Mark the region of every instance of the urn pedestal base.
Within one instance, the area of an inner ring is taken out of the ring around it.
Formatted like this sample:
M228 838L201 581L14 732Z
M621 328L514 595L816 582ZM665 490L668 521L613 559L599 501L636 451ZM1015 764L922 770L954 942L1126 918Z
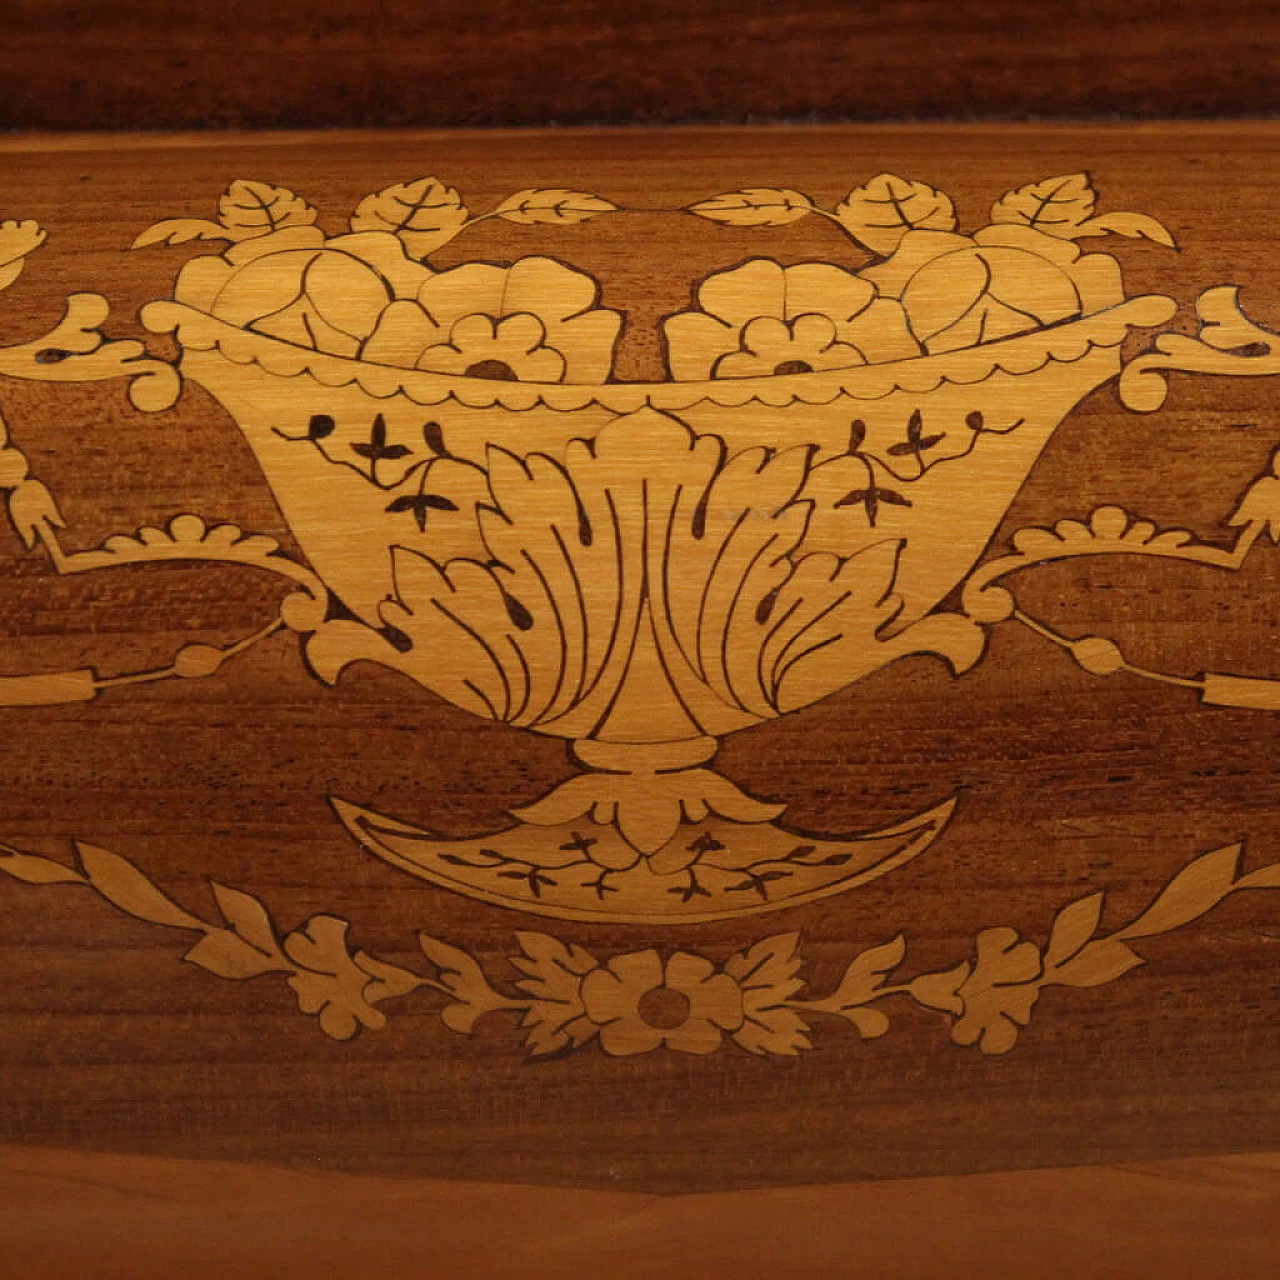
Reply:
M884 875L925 851L945 828L955 808L955 797L880 830L837 837L802 831L779 822L784 806L758 801L706 765L716 753L715 739L702 738L671 744L574 743L574 755L592 770L569 779L537 802L511 812L517 823L500 831L471 838L453 838L391 818L333 796L330 802L341 821L364 848L396 866L440 886L499 905L559 918L642 923L692 923L751 914L824 898Z

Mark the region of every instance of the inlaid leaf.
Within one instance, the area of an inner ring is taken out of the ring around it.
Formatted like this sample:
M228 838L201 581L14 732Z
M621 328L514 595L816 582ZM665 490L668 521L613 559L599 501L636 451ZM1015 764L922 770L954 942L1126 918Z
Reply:
M347 942L350 922L325 913L310 917L302 926L285 936L283 951L293 963L316 974L337 978L355 990L362 991L370 976L356 962ZM258 915L261 904L248 895L240 894L236 910L243 918L242 935L255 934L261 938L265 928L274 942L274 931L264 910Z
M1135 213L1119 212L1090 219L1077 228L1075 236L1117 234L1130 238L1145 238L1169 248L1178 248L1175 239L1166 227L1155 218Z
M1237 882L1236 888L1280 888L1280 863L1273 863L1262 867L1242 877Z
M398 547L392 553L396 598L382 606L382 617L413 641L405 664L421 662L424 683L468 710L516 724L542 724L572 712L585 723L611 696L600 675L618 643L614 629L629 625L628 612L638 610L639 579L628 544L612 522L620 509L628 520L640 518L629 497L616 504L609 486L625 486L636 472L623 462L630 452L653 449L653 433L627 428L598 436L592 453L583 447L569 450L569 468L537 452L522 459L497 448L490 450L487 475L490 500L478 513L479 530L489 556L487 562L461 557L441 565ZM434 656L446 647L452 656L446 671Z
M349 921L322 913L312 917L301 927L285 937L282 948L296 968L286 981L297 997L301 1012L318 1016L322 1031L335 1040L349 1040L363 1027L379 1031L386 1024L385 1016L373 1006L375 1000L413 988L413 982L406 988L401 980L414 976L390 966L381 966L386 972L375 975L367 966L371 958L362 952L352 954L347 939ZM392 974L398 976L388 991L386 978Z
M73 869L55 860L0 846L0 871L16 879L33 884L84 883L84 878Z
M746 991L756 991L766 994L770 1002L782 1002L798 992L804 984L797 976L802 965L797 932L771 936L732 956L724 965L724 971Z
M521 1024L526 1032L525 1043L534 1056L542 1056L585 1043L599 1031L586 1015L582 994L583 977L597 967L597 959L577 944L565 944L546 934L520 931L516 936L523 954L511 958L512 965L528 976L518 981L516 986L531 997Z
M1051 969L1071 958L1082 949L1096 931L1101 915L1104 895L1099 891L1070 903L1059 911L1054 921L1045 955L1045 968Z
M578 991L581 977L598 966L594 956L576 944L566 945L550 935L528 931L517 933L516 937L523 954L512 958L512 964L528 977L517 981L516 986L529 994L550 1000L567 999Z
M351 229L356 232L381 231L396 234L411 257L421 260L454 238L467 221L468 213L456 189L447 186L434 177L424 177L408 183L392 185L363 199L357 206L350 220Z
M23 269L27 255L44 243L48 234L33 220L6 220L0 223L0 291L16 281Z
M1079 228L1092 217L1097 197L1088 173L1077 173L1045 179L1005 193L991 208L992 223L1019 224L1030 226L1048 234L1068 239L1073 238L1079 233Z
M233 980L247 979L284 967L282 960L266 955L228 929L214 929L198 940L184 955L184 960L220 977Z
M566 1020L562 1006L532 1001L520 1026L526 1030L525 1044L533 1058L542 1058L581 1046L599 1033L599 1027L583 1014L572 1015Z
M247 893L213 882L211 886L212 893L225 920L236 935L266 955L278 954L278 944L274 927L266 909L258 899Z
M769 661L760 658L773 637L790 626L792 601L781 597L796 569L789 557L803 539L810 507L796 498L805 481L810 455L806 448L789 448L772 455L761 447L745 450L724 461L701 441L692 447L668 541L667 562L680 570L664 575L661 585L671 632L669 662L686 662L723 702L764 718L775 714L775 682Z
M888 255L894 251L908 231L916 229L951 231L957 226L954 205L945 193L927 184L888 173L883 173L854 189L835 210L835 217L850 235L866 248L880 255Z
M379 959L362 950L354 952L354 961L359 968L370 976L364 990L364 998L371 1005L386 999L410 994L424 984L421 976L400 966Z
M1277 468L1280 463L1280 455L1273 454L1268 472L1257 479L1246 490L1236 508L1226 522L1231 526L1236 527L1252 524L1260 526L1261 532L1275 542L1280 542L1280 478L1277 474Z
M909 986L909 992L912 998L925 1007L932 1008L958 1015L964 1012L964 1002L957 993L973 971L970 961L963 961L949 970L923 974L914 979Z
M317 217L316 209L288 188L257 181L239 179L232 182L219 201L219 220L229 239L240 241L268 234L286 227L313 225Z
M492 215L508 221L521 224L548 224L569 225L584 222L605 213L617 211L617 206L595 194L567 189L525 189L511 195L496 207Z
M470 1033L479 1017L493 1010L508 1007L512 1003L493 990L476 961L464 951L422 932L418 939L425 957L437 968L439 982L457 1001L441 1011L441 1020L452 1030L465 1034Z
M143 873L122 857L107 850L82 842L76 842L75 850L86 877L94 889L110 902L134 917L168 927L206 931L208 925L180 907L159 890Z
M1145 962L1132 949L1116 937L1098 939L1088 944L1069 960L1046 974L1046 982L1075 987L1091 987L1104 985Z
M836 991L823 1003L832 1011L844 1014L871 999L884 980L902 961L906 948L906 938L900 934L888 942L862 952L847 968Z
M813 701L882 663L882 629L900 610L901 600L893 591L903 540L891 539L869 545L843 561L826 553L804 556L779 594L773 613L778 620L761 649L761 669L768 674L776 708L785 712Z
M857 1030L863 1039L877 1038L887 1033L890 1027L890 1021L887 1015L878 1009L865 1007L853 1006L840 1009L837 1013Z
M794 1056L812 1047L808 1036L809 1026L795 1011L784 1007L771 1007L749 1012L747 1019L739 1030L731 1038L742 1048L756 1055Z
M219 201L219 220L235 240L248 239L292 226L310 226L317 220L317 210L289 188L259 181L238 179L232 182Z
M796 191L782 188L755 187L718 195L690 206L689 212L706 219L734 226L781 226L798 220L815 210L810 197Z
M32 549L44 533L52 529L65 528L65 522L52 495L42 482L28 478L10 493L8 503L9 518L27 548Z
M227 228L220 223L204 219L179 218L160 221L138 235L130 247L136 249L157 245L175 245L197 240L224 240L229 238Z
M450 668L434 686L452 701L480 715L502 720L514 716L522 705L525 690L524 671L515 654L509 662L505 651L486 642L473 623L507 618L507 611L492 570L465 560L443 567L428 558L401 546L391 550L395 599L381 607L384 620L409 636L414 645L409 654L450 651Z
M1204 914L1235 888L1242 846L1238 843L1211 851L1198 857L1170 880L1147 909L1131 924L1118 932L1115 937L1128 939L1152 936L1177 929Z

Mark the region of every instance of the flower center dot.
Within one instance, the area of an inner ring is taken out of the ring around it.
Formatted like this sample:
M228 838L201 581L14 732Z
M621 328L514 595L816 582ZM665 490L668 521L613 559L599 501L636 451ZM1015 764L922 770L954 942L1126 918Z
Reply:
M655 1029L668 1030L681 1026L688 1018L691 1007L688 997L676 990L664 986L651 989L642 996L638 1004L638 1014L644 1022Z
M813 372L812 366L804 361L796 359L780 362L773 371L775 375L782 375L799 374Z
M515 372L510 365L503 361L494 359L487 359L473 364L466 368L465 375L472 377L509 381L518 380Z

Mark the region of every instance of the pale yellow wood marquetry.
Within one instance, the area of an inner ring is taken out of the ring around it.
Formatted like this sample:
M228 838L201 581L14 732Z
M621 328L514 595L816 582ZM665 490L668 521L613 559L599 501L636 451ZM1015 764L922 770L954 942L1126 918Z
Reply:
M1201 293L1197 336L1161 336L1136 356L1125 341L1168 324L1178 301L1161 293L1129 295L1107 235L1174 243L1153 216L1101 211L1087 175L1048 177L996 196L986 225L961 230L950 198L926 183L881 173L828 210L800 191L759 186L707 196L682 215L761 231L760 255L691 282L690 305L661 322L667 378L638 384L613 374L622 321L590 274L549 255L436 267L431 256L485 220L566 226L622 212L595 193L525 188L477 214L446 181L423 177L362 198L342 235L326 235L306 197L269 182L236 180L212 218L179 216L144 231L133 247L210 241L142 315L147 329L177 340L172 364L112 338L106 301L80 292L54 331L0 351L0 376L51 383L127 379L138 411L164 410L190 385L213 395L241 430L303 555L194 511L81 550L13 431L0 417L0 478L16 530L64 575L171 560L252 564L288 585L276 617L231 646L187 645L166 665L104 680L89 669L0 679L0 703L18 707L92 699L117 685L213 675L226 660L285 628L299 634L310 671L329 684L359 660L391 668L476 716L567 740L582 771L544 796L531 795L501 832L448 840L335 795L335 815L362 846L401 869L477 900L561 921L696 925L822 900L894 871L932 845L956 813L956 797L861 835L802 833L711 766L723 737L803 708L908 656L935 655L960 675L981 663L994 628L1026 627L1097 675L1123 673L1184 686L1212 705L1276 709L1280 684L1218 672L1192 678L1139 666L1104 636L1069 637L1021 608L1013 581L1025 567L1081 557L1150 557L1233 571L1280 520L1280 478L1268 468L1230 513L1231 539L1206 543L1116 507L1016 534L1003 553L978 564L1051 436L1086 395L1111 382L1133 412L1160 408L1169 370L1250 377L1280 373L1280 338L1246 319L1228 282ZM1129 943L1180 928L1240 889L1280 887L1280 864L1243 873L1237 845L1204 852L1143 909L1102 927L1103 894L1084 894L1061 909L1044 950L1001 925L977 936L975 958L920 972L903 937L850 956L836 986L800 996L808 955L803 937L773 933L715 963L696 948L589 950L555 932L521 933L517 987L503 984L466 950L424 934L422 969L348 949L345 920L325 915L282 933L255 898L216 886L221 921L187 911L115 851L82 845L78 867L11 848L0 868L21 881L86 885L129 914L194 936L188 959L227 978L280 972L335 1039L383 1024L382 1002L421 990L444 998L445 1025L464 1033L489 1011L518 1015L535 1054L598 1042L607 1054L710 1053L730 1041L756 1054L795 1054L818 1017L842 1018L866 1038L889 1029L879 1002L900 995L947 1018L954 1042L1007 1052L1045 986L1100 986L1142 962ZM769 230L805 218L828 219L868 256L862 268L769 258ZM16 219L0 225L0 288L38 267L43 229Z

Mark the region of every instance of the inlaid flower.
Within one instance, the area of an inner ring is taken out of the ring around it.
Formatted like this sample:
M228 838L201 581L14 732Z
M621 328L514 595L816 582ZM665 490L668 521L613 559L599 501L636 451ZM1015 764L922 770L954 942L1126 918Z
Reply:
M547 331L542 321L530 312L497 319L483 313L464 316L453 323L444 342L437 341L441 332L417 303L393 303L363 348L361 357L371 362L509 380L560 382L567 370L564 355L546 344Z
M314 226L292 227L234 244L224 255L194 259L181 270L175 289L175 299L229 323L298 345L338 355L354 356L395 294L389 260L378 252L382 238L398 245L394 237L349 236L326 242L322 232ZM361 249L374 261L349 250Z
M394 298L413 298L433 272L406 256L403 245L393 234L374 232L350 234L328 239L316 226L289 226L272 233L239 241L220 256L195 258L181 270L175 288L175 299L237 326L331 354L354 356Z
M703 957L681 952L664 961L656 950L622 954L590 972L582 979L581 998L586 1015L598 1028L601 1047L615 1056L635 1055L664 1047L691 1054L710 1054L720 1047L725 1033L732 1034L744 1025L743 991L736 981Z
M408 257L399 238L388 233L369 232L349 234L327 239L318 226L288 226L272 233L247 239L231 245L222 255L195 257L181 269L175 287L175 300L216 315L220 299L231 280L245 274L250 285L262 291L265 306L277 301L280 288L287 285L302 259L291 255L337 254L355 260L381 278L390 297L413 298L432 273L430 269ZM239 291L249 292L242 280Z
M467 315L453 324L448 345L427 347L419 358L418 367L440 371L498 378L550 382L561 381L567 364L561 353L546 345L546 328L538 316L525 312L496 320L486 315Z
M914 337L931 353L955 350L1013 336L1094 313L1124 301L1123 287L1116 259L1104 254L1083 255L1077 243L1018 224L995 224L968 236L945 231L914 230L907 233L892 256L858 273L886 298L900 299Z
M724 377L762 376L777 373L795 373L863 364L866 360L856 347L838 340L836 323L826 315L808 313L789 321L770 316L753 319L742 330L739 349L721 357L715 367L715 376Z
M874 285L850 271L822 262L786 267L767 259L757 259L707 278L697 289L697 309L670 316L664 324L670 372L678 381L793 373L899 360L921 354L921 348L908 329L904 309L898 300L880 298Z
M415 302L401 302L388 307L363 347L361 357L368 361L485 377L553 382L599 382L608 377L621 324L621 313L599 306L599 288L592 277L546 257L529 257L506 268L490 264L466 264L434 275L420 287Z
M17 280L23 269L26 257L46 240L48 234L33 220L18 221L7 220L0 223L0 289L6 288Z
M976 960L955 993L964 1010L952 1029L952 1042L961 1045L978 1044L982 1051L991 1054L1005 1053L1016 1043L1020 1028L1027 1024L1039 995L1039 981L1043 975L1043 962L1039 949L1010 928L999 927L983 930L976 939Z

